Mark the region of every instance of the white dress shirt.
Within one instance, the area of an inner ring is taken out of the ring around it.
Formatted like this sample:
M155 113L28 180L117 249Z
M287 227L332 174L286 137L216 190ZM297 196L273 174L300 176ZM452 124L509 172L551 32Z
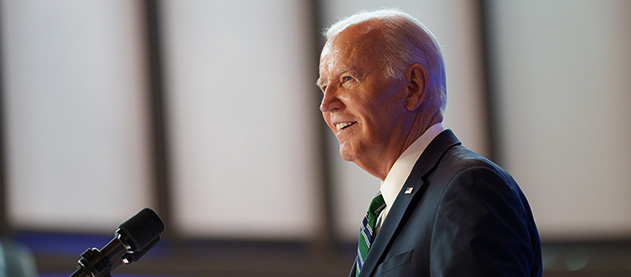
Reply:
M395 202L396 198L410 174L416 162L426 148L436 136L445 130L445 129L441 123L437 123L429 128L403 152L395 162L385 178L381 184L381 192L386 204L385 208L379 216L376 229L378 231L386 217L391 207Z

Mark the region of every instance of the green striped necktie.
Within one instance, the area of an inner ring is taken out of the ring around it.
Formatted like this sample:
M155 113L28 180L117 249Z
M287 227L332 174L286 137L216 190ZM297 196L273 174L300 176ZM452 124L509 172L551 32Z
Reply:
M358 252L356 266L356 276L358 276L362 268L374 238L375 232L374 232L377 219L382 210L385 208L385 201L380 191L372 200L366 215L363 220L360 231L358 243Z

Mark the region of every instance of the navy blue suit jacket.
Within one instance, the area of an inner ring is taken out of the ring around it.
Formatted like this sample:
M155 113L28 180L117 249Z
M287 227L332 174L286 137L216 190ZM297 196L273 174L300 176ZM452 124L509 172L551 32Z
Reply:
M446 130L437 136L423 152L398 195L372 245L359 276L540 276L542 269L539 237L529 205L521 190L511 176L497 165L462 146L451 130ZM355 276L354 265L349 276Z

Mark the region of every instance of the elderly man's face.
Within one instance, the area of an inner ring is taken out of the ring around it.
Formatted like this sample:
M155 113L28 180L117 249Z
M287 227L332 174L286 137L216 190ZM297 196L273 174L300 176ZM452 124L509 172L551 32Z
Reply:
M406 134L401 129L405 117L409 112L405 109L406 98L404 82L385 77L382 61L375 31L370 31L359 24L349 27L341 33L327 42L321 54L319 84L324 94L320 108L326 122L335 135L340 145L340 154L346 160L355 162L366 170L364 165L376 162L392 155L397 156L401 153Z

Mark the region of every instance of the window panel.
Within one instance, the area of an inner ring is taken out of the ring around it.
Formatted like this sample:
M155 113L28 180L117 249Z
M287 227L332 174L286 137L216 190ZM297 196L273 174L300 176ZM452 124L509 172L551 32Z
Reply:
M501 159L520 184L530 201L542 238L547 239L600 239L614 237L626 238L631 230L630 172L631 156L630 92L631 77L631 33L626 31L631 22L631 1L568 1L515 2L493 1L492 20L493 46L496 63L497 91L500 115Z
M173 184L176 229L186 236L215 236L267 238L303 238L311 236L319 215L315 207L319 201L314 174L316 131L311 119L317 108L309 102L314 92L315 76L308 76L312 71L307 67L312 62L308 16L304 1L279 0L275 1L166 1L163 9L165 21L165 53L168 94L169 127L172 137L174 179Z
M137 8L133 1L31 1L2 1L2 29L5 128L7 148L8 206L10 219L15 228L87 230L105 230L110 231L143 207L150 205L149 178L147 166L145 92Z

